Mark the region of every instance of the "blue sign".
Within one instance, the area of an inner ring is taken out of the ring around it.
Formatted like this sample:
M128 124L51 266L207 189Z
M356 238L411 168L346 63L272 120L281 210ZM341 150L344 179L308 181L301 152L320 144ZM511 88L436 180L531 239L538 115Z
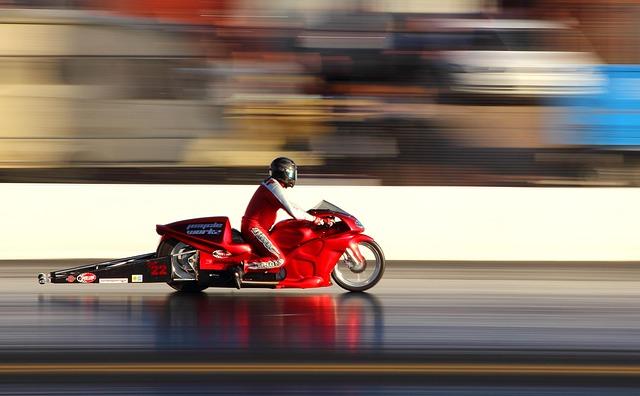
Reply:
M640 147L640 65L601 65L598 69L606 79L601 93L597 94L566 97L555 100L554 104L560 106L565 110L562 114L560 124L551 128L553 134L551 138L553 142L563 144L597 146L608 146L612 148L636 149Z

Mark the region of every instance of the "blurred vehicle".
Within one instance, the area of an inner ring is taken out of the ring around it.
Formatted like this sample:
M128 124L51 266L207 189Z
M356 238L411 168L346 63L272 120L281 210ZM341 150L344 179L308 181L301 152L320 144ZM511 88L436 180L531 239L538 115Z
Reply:
M588 50L585 40L566 24L546 21L526 20L449 19L435 22L448 38L456 37L454 47L442 52L442 59L446 66L450 80L450 91L455 92L496 95L531 96L536 97L595 93L601 91L604 79L595 67L600 63L596 56Z
M326 81L384 81L390 79L398 79L394 73L389 73L390 69L389 58L385 54L393 45L393 35L388 30L393 22L392 15L380 13L358 12L329 13L308 24L307 28L297 37L297 45L302 52L317 54L319 61L317 66L319 72Z
M11 38L0 42L0 107L4 112L0 122L0 166L58 166L67 164L121 166L125 164L171 164L182 161L190 139L209 134L216 124L216 118L207 107L207 77L201 72L207 68L206 59L187 26L120 17L80 10L22 9L2 9L0 13L0 37Z

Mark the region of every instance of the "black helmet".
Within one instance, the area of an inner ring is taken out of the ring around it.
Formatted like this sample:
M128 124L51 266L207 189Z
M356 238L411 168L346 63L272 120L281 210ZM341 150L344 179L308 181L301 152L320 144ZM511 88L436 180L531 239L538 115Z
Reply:
M270 176L282 182L288 187L293 187L297 179L297 167L295 163L290 159L285 157L280 157L273 160L270 166L270 171L269 169Z

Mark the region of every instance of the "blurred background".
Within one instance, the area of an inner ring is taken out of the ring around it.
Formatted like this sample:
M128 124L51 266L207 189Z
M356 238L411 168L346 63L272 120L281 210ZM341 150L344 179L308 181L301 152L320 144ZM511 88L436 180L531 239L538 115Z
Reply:
M640 0L0 0L0 182L2 189L0 253L0 394L191 394L284 394L417 395L640 395L640 247L637 236L639 189L420 187L414 186L640 186ZM36 285L34 275L131 251L131 255L155 249L153 225L216 212L238 221L248 197L274 157L285 155L300 163L301 184L318 185L297 190L311 202L321 192L361 217L390 259L382 283L368 294L344 294L337 287L317 291L221 290L190 296L171 294L167 285ZM334 372L293 375L269 372L269 363L334 368ZM219 372L210 364L233 363L237 368ZM396 202L392 213L380 212L381 203ZM409 186L403 187L344 188L340 185ZM97 376L85 366L110 366ZM411 372L411 363L424 364L422 373ZM162 364L165 369L144 369L149 362ZM70 183L131 183L121 186Z
M444 2L413 0L135 0L0 0L0 182L256 183L273 157L287 154L301 164L304 184L428 185L579 185L640 186L640 2L629 0L451 0Z

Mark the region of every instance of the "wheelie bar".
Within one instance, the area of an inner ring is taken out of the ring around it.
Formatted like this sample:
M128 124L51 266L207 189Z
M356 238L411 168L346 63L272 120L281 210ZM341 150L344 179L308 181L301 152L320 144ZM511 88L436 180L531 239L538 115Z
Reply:
M89 264L47 273L41 273L37 276L39 284L52 283L163 283L169 281L171 276L170 256L160 257L156 257L154 252L125 258Z

